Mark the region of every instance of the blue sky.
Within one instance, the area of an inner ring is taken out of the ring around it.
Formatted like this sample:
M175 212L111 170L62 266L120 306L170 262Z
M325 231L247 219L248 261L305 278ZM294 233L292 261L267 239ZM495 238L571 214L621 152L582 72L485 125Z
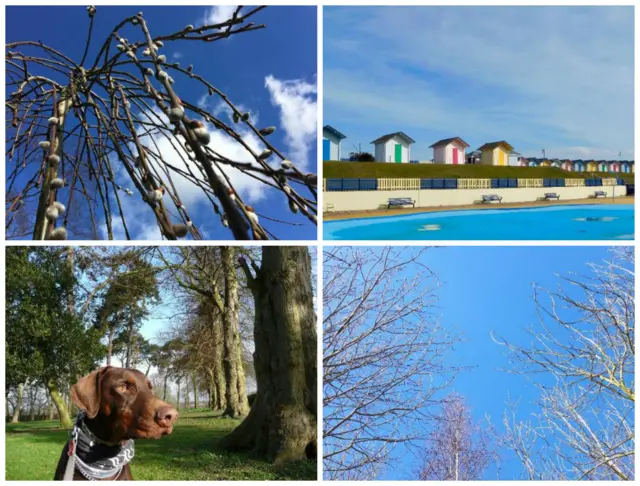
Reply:
M443 138L461 136L474 149L486 142L506 140L525 156L541 157L543 147L550 158L617 159L633 159L634 53L634 7L324 7L324 77L323 122L336 128L348 137L342 144L345 156L361 143L363 150L372 151L371 141L384 134L402 131L417 141L411 152L412 159L429 160L433 158L431 144Z
M166 42L163 51L169 62L179 62L183 68L193 63L195 71L223 91L236 106L250 112L257 127L276 126L278 130L268 139L304 172L315 172L317 164L317 8L313 7L268 7L249 19L257 24L266 24L267 28L233 36L225 40L208 43L198 41ZM88 19L85 7L7 7L6 42L21 40L41 40L79 62L84 49ZM124 18L142 11L153 36L172 33L189 24L196 26L221 22L231 17L235 6L204 7L97 6L92 44L88 58L92 60L111 30ZM263 225L282 239L314 239L317 229L304 216L292 214L283 195L238 172L228 171L233 183L245 202L255 207ZM221 225L206 197L178 175L174 181L195 223L207 239L232 239L231 233ZM137 194L131 198L123 196L129 228L135 239L159 239L160 234L152 214ZM189 102L203 106L230 125L230 113L217 98L206 97L206 89L193 84L188 77L175 75L174 88ZM248 161L248 153L230 138L218 131L212 133L211 147L233 160ZM260 152L262 148L257 138L240 124L237 129L248 144ZM168 143L159 146L167 162L178 165L183 164ZM120 31L131 42L141 40L141 34L129 24ZM133 188L123 170L116 177L123 187ZM293 226L268 221L266 217L295 222L302 226ZM118 218L113 218L117 237L125 238Z
M493 332L515 344L526 345L532 341L524 329L539 323L533 299L533 285L555 289L559 283L558 275L567 276L571 273L588 276L591 272L588 263L600 263L611 257L610 248L597 246L587 247L444 247L428 249L418 261L433 271L442 286L436 292L438 299L434 312L445 329L457 331L464 339L447 355L449 364L472 368L459 374L450 390L464 396L475 421L484 421L487 415L500 433L503 429L501 421L509 400L518 401L517 415L520 420L530 420L538 394L526 376L511 374L502 370L510 368L508 352L490 337ZM399 445L394 454L395 460L380 479L399 480L413 479L419 462L411 449ZM506 452L501 459L499 479L520 479L521 468L518 459ZM496 479L496 469L490 468L485 473L484 480ZM411 276L417 267L408 267L396 279Z

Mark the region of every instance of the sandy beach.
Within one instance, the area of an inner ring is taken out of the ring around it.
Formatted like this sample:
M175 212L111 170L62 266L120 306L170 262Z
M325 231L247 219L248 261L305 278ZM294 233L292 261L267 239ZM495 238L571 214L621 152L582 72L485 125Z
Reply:
M339 211L323 212L323 221L339 220L357 218L388 216L426 212L446 211L457 210L509 208L526 208L547 206L568 205L582 204L586 205L601 204L634 204L634 196L623 196L612 198L600 198L552 201L542 201L498 204L494 203L490 204L479 204L456 206L445 206L414 208L382 210L354 211Z

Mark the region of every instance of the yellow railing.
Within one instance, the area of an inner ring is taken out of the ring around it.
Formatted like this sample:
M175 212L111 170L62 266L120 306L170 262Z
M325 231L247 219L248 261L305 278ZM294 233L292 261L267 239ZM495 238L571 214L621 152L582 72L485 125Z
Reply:
M603 178L602 181L602 185L605 186L613 186L617 185L617 181L616 178Z
M491 188L491 179L458 179L458 189L482 189Z
M378 190L420 190L420 179L416 178L378 178Z
M518 188L536 188L543 187L543 179L529 178L525 178L523 179L518 179Z
M585 185L585 179L579 179L575 178L575 179L571 178L567 178L566 180L565 178L565 187L584 187Z

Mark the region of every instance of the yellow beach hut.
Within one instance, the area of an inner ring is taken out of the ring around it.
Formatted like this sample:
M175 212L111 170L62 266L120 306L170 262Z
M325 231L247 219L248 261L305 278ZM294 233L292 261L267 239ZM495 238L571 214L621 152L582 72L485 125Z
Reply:
M513 151L513 147L505 141L499 141L484 144L478 149L481 153L481 164L486 165L508 166L509 154Z
M543 167L550 167L551 165L551 161L547 159L543 159L540 163L540 166Z
M590 172L597 172L598 170L598 165L596 161L594 160L590 160L586 162L587 171Z

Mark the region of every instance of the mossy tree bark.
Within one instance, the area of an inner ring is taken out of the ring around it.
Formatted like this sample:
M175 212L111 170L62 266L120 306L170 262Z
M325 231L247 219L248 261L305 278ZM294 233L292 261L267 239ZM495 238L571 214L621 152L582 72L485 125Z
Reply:
M222 307L223 343L224 347L224 367L226 387L226 406L223 416L235 418L246 415L249 410L248 402L244 388L240 383L240 380L244 381L244 372L241 367L241 353L239 331L239 310L238 281L236 276L235 261L235 249L231 247L221 247L222 266L224 277L224 301Z
M316 444L317 401L316 320L313 305L310 256L307 247L270 247L263 247L261 267L252 263L254 275L244 259L239 259L255 301L255 317L254 332L255 346L254 361L257 384L257 394L248 416L234 431L223 439L222 445L230 450L251 450L277 463L292 461L315 456Z
M51 379L47 384L47 388L50 394L52 400L58 412L59 417L60 421L60 426L63 428L68 428L72 427L72 423L66 406L59 392L57 384Z
M16 393L16 405L14 409L12 418L11 423L19 423L20 413L22 408L23 402L24 389L25 385L24 383L20 383L17 388Z

